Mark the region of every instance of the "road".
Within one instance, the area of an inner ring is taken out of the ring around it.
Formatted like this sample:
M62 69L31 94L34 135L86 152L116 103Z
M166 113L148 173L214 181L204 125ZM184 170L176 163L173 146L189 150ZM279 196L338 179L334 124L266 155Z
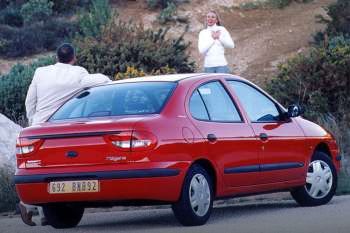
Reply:
M336 197L328 204L324 206L314 207L299 207L295 202L290 200L278 201L245 202L240 204L232 205L220 205L215 207L209 220L206 225L197 227L184 227L179 224L173 215L170 209L159 209L105 212L89 213L85 214L80 224L76 228L65 230L56 230L49 226L44 226L29 227L22 223L19 217L4 217L0 218L0 233L31 233L39 233L72 232L76 233L97 232L101 233L106 232L130 232L135 233L140 232L145 233L149 232L160 233L188 233L192 232L209 233L275 233L350 233L350 196Z

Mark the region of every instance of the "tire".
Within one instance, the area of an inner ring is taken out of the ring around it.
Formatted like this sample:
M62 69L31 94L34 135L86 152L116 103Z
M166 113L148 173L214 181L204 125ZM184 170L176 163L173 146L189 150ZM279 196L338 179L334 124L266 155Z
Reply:
M302 206L314 206L323 205L327 203L331 200L335 193L337 185L337 175L335 167L328 155L320 151L316 151L313 156L311 161L308 167L306 178L306 184L291 191L291 194L295 201Z
M196 226L205 224L209 218L212 210L213 204L213 189L212 180L205 169L199 165L195 164L196 165L191 166L185 177L184 182L182 189L180 198L178 202L172 205L172 209L175 216L182 225L187 226Z
M51 205L43 206L43 211L48 224L55 228L59 229L68 228L72 228L78 225L84 213L84 207L66 205L64 204L53 204L55 205Z

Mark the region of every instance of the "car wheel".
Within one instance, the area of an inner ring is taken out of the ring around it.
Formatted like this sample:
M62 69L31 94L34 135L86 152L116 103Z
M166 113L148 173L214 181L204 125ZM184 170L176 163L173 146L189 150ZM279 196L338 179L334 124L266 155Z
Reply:
M181 194L180 199L177 203L173 204L172 207L174 214L181 224L188 226L192 226L201 225L205 224L209 217L211 213L213 204L213 188L212 181L206 170L199 165L196 164L191 167L186 175L183 186Z
M337 175L335 167L332 162L330 158L326 154L322 152L316 151L313 156L311 161L308 167L306 178L306 185L297 188L291 192L292 197L296 200L296 202L302 206L313 206L322 205L327 203L331 200L335 193L337 185Z
M84 208L83 207L75 206L71 206L63 204L54 204L56 205L51 205L43 206L43 211L48 224L55 228L59 229L66 228L70 228L74 227L78 225L82 217L84 212Z

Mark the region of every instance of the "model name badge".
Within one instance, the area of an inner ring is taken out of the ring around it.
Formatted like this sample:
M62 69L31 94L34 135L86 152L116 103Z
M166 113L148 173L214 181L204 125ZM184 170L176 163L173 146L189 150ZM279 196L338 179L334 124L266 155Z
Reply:
M126 161L126 156L109 156L105 158L107 159L105 160L108 160L116 162Z

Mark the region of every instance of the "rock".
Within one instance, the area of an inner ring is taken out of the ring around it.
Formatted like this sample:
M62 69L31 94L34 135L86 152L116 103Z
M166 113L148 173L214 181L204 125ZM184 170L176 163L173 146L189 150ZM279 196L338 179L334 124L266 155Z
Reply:
M15 166L15 152L16 140L19 133L22 128L22 127L16 124L9 119L5 116L1 114L0 115L0 167L9 165L13 167Z

